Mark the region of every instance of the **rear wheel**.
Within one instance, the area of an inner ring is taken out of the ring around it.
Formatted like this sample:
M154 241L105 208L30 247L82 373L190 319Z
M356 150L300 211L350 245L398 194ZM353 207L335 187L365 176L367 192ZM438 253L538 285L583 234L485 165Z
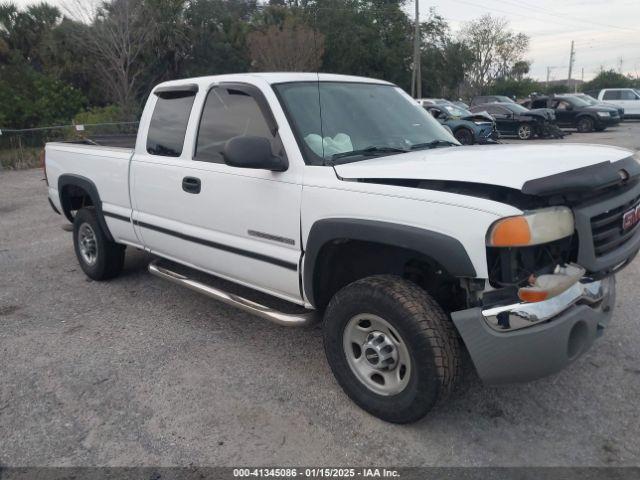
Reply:
M533 135L533 131L531 125L527 124L523 124L518 127L518 138L522 140L527 140L531 139Z
M472 145L474 142L474 137L472 132L466 128L459 128L454 134L455 138L463 145Z
M94 208L81 208L74 217L73 230L74 249L80 265L86 275L93 280L104 280L112 278L118 275L122 269L124 262L125 246L116 243L108 240L106 235L100 226Z
M329 364L338 382L349 397L364 410L386 421L397 423L413 422L423 417L450 392L460 373L460 346L455 330L450 320L436 302L420 287L397 276L381 275L361 279L345 287L334 296L326 310L323 329L325 350Z
M577 131L581 133L586 133L590 132L594 130L594 122L592 118L588 117L582 117L578 120L577 127Z

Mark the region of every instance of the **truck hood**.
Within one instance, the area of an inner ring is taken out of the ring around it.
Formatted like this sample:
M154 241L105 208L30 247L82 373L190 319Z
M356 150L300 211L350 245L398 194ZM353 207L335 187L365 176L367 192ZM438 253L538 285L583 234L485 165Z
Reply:
M604 163L611 163L630 157L634 152L621 148L599 145L556 144L527 146L501 144L469 147L450 147L404 153L339 165L335 165L335 171L340 178L347 180L397 180L404 179L461 182L502 186L520 191L526 182Z

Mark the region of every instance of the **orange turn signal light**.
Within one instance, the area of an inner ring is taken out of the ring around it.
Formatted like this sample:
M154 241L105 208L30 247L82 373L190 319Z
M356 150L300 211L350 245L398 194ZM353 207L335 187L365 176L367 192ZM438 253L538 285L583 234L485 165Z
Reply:
M549 292L544 290L535 289L527 288L520 288L518 291L518 297L523 301L531 303L540 302L546 300L549 296Z
M497 222L493 227L490 234L489 245L497 247L520 246L529 245L531 242L531 233L529 224L524 216L517 216L503 219Z

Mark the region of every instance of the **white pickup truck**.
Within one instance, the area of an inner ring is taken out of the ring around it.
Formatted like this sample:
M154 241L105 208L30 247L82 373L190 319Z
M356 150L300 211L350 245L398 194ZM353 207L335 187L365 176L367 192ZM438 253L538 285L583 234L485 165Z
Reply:
M489 384L532 380L559 371L589 348L610 320L614 303L614 274L632 260L640 247L640 165L634 153L620 148L590 145L504 145L461 147L449 132L399 88L381 80L325 74L258 73L205 77L162 83L152 91L143 113L134 150L63 143L47 143L45 157L49 202L72 222L75 251L83 271L95 281L114 277L122 270L126 246L146 250L156 257L148 269L154 274L283 325L300 326L322 319L326 357L340 385L359 406L386 421L404 423L419 419L450 391L460 373L461 349L466 348L480 378ZM241 285L242 293L215 286L220 277L226 284Z
M601 90L594 95L598 100L618 105L624 109L624 118L640 118L640 89L626 88L606 88Z

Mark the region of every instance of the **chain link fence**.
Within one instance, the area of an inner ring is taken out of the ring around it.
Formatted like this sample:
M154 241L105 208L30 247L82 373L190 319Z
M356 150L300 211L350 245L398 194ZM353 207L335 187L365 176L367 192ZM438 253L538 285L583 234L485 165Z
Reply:
M65 125L25 129L0 129L0 169L20 169L36 167L40 165L40 154L46 143L55 141L74 142L99 145L126 147L132 148L134 144L138 126L137 122L118 122L87 124Z

